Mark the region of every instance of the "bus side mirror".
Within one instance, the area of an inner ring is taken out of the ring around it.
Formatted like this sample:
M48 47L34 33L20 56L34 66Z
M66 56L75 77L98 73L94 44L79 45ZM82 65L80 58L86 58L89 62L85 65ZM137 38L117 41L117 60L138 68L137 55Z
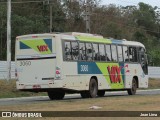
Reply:
M144 56L145 61L144 59L144 61L148 64L148 58L146 53Z
M144 61L145 59L144 53L140 52L139 53L140 62Z
M148 55L148 63L149 65L153 65L153 59L151 55Z

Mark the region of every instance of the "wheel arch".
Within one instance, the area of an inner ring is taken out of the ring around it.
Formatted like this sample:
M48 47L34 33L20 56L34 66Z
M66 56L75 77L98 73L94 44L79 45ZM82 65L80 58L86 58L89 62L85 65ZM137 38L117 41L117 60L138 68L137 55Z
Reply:
M133 78L135 79L137 84L137 88L139 88L139 81L138 76L134 76Z
M89 79L92 80L90 79L95 79L98 85L98 80L97 76L93 76Z

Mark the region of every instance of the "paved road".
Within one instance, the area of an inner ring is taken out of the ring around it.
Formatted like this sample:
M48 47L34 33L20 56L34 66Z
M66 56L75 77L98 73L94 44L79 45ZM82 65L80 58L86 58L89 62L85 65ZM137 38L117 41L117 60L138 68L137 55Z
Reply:
M32 103L45 102L50 101L48 97L49 96L38 96L34 97L28 97L14 98L10 98L0 99L0 106L5 105L12 105L25 104ZM136 95L153 95L160 94L160 89L154 89L150 90L138 90ZM105 97L121 97L126 96L128 95L126 91L121 91L117 92L107 92L105 93ZM74 94L70 95L66 95L64 99L64 100L75 99L81 99L81 96L78 94Z

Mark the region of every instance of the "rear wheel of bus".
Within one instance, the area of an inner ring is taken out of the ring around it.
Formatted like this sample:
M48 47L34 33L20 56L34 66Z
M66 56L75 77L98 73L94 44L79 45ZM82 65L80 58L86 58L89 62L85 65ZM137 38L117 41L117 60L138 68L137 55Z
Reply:
M135 95L136 93L137 87L137 83L135 78L134 77L132 81L132 85L131 89L128 89L127 91L129 95Z
M89 85L89 89L90 90L81 92L81 97L84 98L95 98L97 95L98 89L98 85L97 81L93 78L91 78Z
M64 98L65 94L65 92L63 91L48 91L48 96L50 99L51 100L62 100Z

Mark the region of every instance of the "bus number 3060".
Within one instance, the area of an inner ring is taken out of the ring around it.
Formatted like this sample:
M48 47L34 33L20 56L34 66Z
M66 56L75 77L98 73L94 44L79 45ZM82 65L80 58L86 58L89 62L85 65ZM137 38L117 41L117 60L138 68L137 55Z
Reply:
M20 66L30 66L31 65L31 61L20 61Z
M81 72L88 72L88 65L81 65Z

